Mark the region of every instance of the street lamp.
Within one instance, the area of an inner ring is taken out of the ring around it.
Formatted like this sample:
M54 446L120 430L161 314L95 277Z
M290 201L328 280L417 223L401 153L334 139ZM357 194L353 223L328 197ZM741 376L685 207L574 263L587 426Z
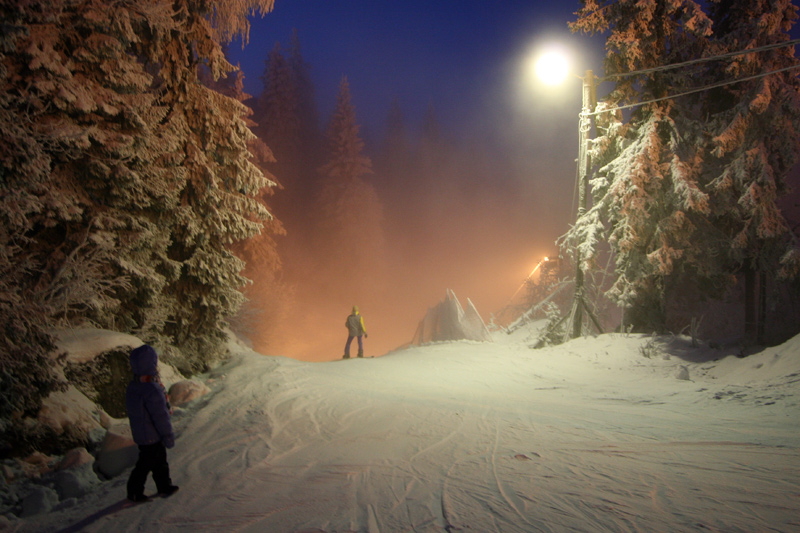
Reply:
M525 285L532 277L541 266L545 263L550 261L549 257L545 257L539 261L533 269L523 281L516 291L514 292L509 301L503 309L508 308L512 302L514 298Z
M579 120L579 155L577 160L578 180L578 206L577 219L585 214L588 201L588 177L591 167L591 158L589 152L589 141L592 128L594 111L597 104L595 76L591 70L587 70L582 78L582 107ZM565 318L569 318L571 328L567 328L572 339L581 336L584 311L588 314L599 331L602 332L602 328L585 303L585 274L581 264L580 249L576 246L574 259L576 271L573 302L570 312ZM536 63L536 73L538 78L546 84L553 85L556 80L563 81L568 76L567 59L558 50L550 50L540 56Z
M538 57L533 65L535 75L541 81L547 85L560 85L569 76L569 61L566 53L558 48L550 48L547 52L542 54Z

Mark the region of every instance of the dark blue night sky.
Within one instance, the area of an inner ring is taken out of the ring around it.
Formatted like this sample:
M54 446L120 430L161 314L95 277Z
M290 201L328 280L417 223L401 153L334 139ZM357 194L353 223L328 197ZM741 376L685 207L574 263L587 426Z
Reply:
M348 77L359 119L367 136L379 135L393 99L397 98L406 116L407 127L415 128L428 105L432 103L444 128L456 136L492 115L494 121L508 111L506 104L510 99L520 59L533 44L554 38L572 43L584 53L576 70L601 67L602 42L583 36L570 34L566 24L575 18L578 2L419 0L392 2L369 0L276 0L275 10L263 18L254 20L249 45L242 51L240 42L231 44L231 62L240 64L246 76L246 90L252 94L261 93L264 60L278 40L284 49L289 46L292 29L297 29L304 57L311 66L321 113L324 121L333 107L339 81L344 74ZM580 89L577 84L574 91L578 101Z

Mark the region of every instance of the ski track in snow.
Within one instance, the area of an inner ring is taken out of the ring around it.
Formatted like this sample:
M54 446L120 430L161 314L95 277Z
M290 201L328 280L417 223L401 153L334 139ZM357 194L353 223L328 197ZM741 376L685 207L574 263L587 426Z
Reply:
M313 363L242 353L214 373L213 393L175 418L178 443L169 453L172 478L182 489L170 498L127 509L89 524L83 531L369 532L694 531L800 531L800 446L797 375L760 384L730 383L714 364L643 358L638 351L642 338L610 335L576 340L560 348L530 350L520 338L497 337L497 343L451 343L411 349L374 359ZM18 531L56 531L123 497L127 472L72 508L19 524ZM695 382L673 378L679 364L690 366Z

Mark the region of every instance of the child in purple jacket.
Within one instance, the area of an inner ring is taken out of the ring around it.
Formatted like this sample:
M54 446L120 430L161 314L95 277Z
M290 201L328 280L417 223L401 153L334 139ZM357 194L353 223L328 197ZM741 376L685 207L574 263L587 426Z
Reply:
M130 475L127 485L127 499L136 502L143 502L149 499L144 493L145 484L148 474L152 472L159 495L168 496L176 492L179 488L171 483L166 449L174 447L174 433L170 418L170 409L164 388L159 379L157 369L158 357L156 351L148 344L132 350L130 357L130 362L134 377L128 386L126 394L126 405L133 439L139 448L139 458Z

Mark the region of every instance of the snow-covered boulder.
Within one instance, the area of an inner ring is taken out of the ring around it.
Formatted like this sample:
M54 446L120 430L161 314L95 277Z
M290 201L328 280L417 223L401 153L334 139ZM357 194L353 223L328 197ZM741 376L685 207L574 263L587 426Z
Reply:
M171 404L178 407L181 407L202 396L210 392L210 389L202 382L195 380L182 380L172 385L169 389L169 396Z
M57 352L66 354L66 361L73 364L88 363L101 354L117 348L122 348L129 350L144 344L139 338L128 334L90 327L72 328L58 329L53 332L56 338Z
M50 394L43 402L38 414L38 421L54 430L55 433L60 435L69 429L74 430L87 434L93 430L101 428L99 417L99 409L96 404L89 399L75 387L71 385L64 391L57 391Z
M22 517L28 517L48 512L52 510L55 505L59 503L59 498L57 492L50 488L43 486L34 486L31 491L22 501Z
M117 332L94 328L78 328L57 331L58 352L66 354L64 373L66 379L99 405L112 417L122 418L127 415L125 407L125 392L128 384L133 377L130 366L129 357L132 349L140 346L144 343L136 337ZM166 387L183 379L179 372L172 366L159 361L159 374Z
M38 451L35 451L23 459L16 461L15 467L3 472L7 479L14 480L23 478L34 479L38 479L52 471L52 466L55 462L55 458Z
M53 332L56 338L57 353L66 353L66 363L78 364L89 363L105 353L116 350L121 350L127 352L145 343L136 336L123 333L90 327L82 327L80 328L58 329ZM164 363L159 359L158 369L162 382L168 387L172 384L183 379L182 375L171 365Z
M95 466L96 470L108 478L112 478L120 474L126 469L133 466L136 462L138 457L138 448L132 438L129 426L120 424L109 429L102 443L96 459Z
M94 457L84 448L76 448L68 451L62 459L56 466L56 471L54 475L54 481L55 489L62 500L70 498L79 498L94 488L100 481L94 471Z
M66 470L59 471L54 473L54 481L55 489L62 500L70 498L79 498L91 491L91 490L101 483L93 469L93 465L90 463Z
M69 449L55 467L56 471L66 470L72 468L77 468L86 464L90 464L94 462L94 458L84 447Z
M411 344L418 345L433 342L460 340L491 341L491 334L471 301L467 298L467 307L465 311L452 290L448 289L444 300L435 306L429 309L425 316L418 326Z

